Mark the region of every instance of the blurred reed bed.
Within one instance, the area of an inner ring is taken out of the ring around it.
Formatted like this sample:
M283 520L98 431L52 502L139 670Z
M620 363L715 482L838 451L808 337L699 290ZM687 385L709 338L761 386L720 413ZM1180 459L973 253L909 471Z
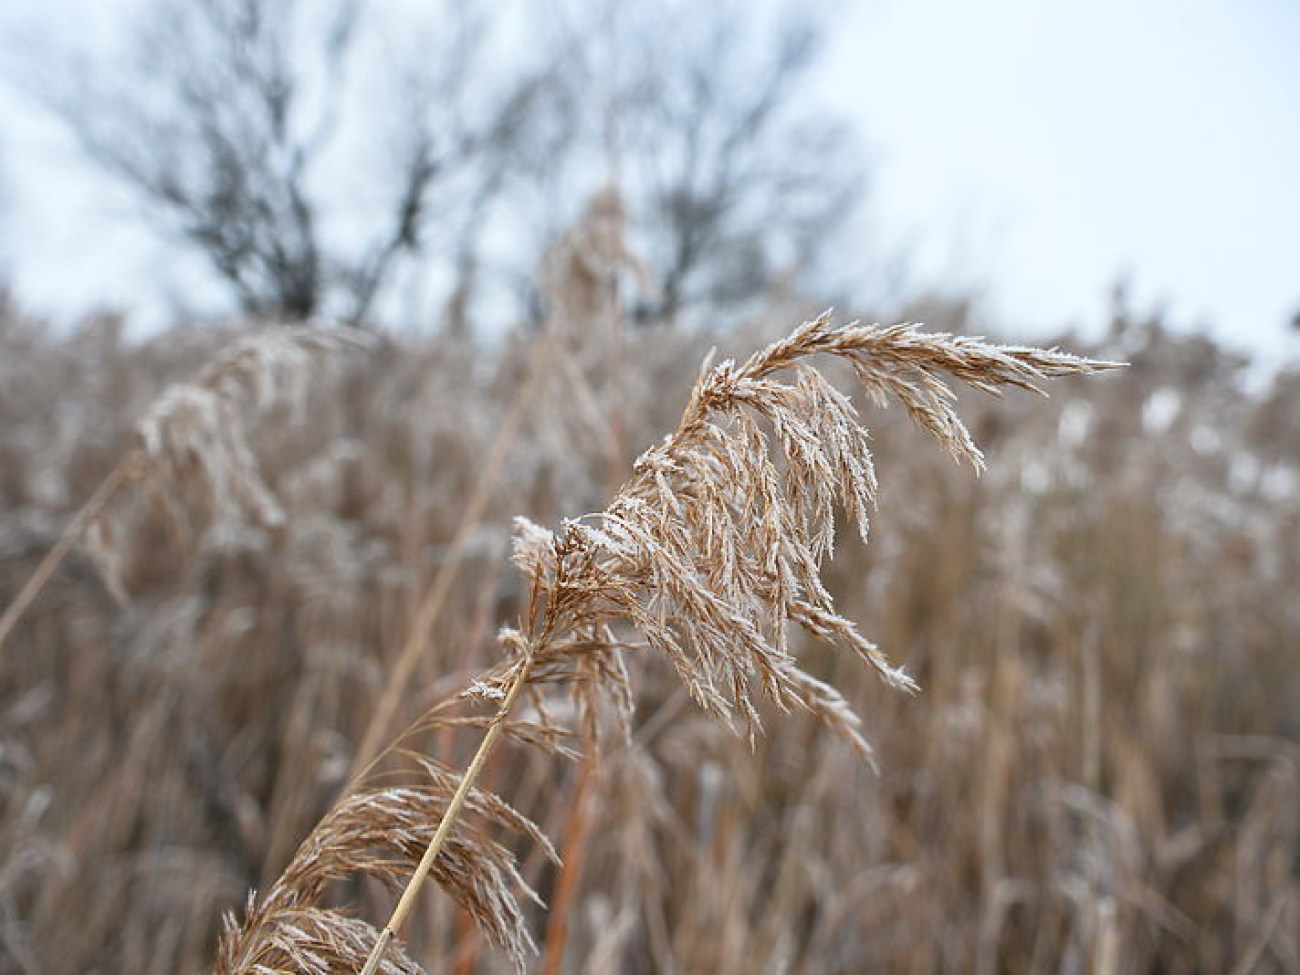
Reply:
M1300 682L1294 663L1300 635L1300 420L1294 371L1246 384L1246 365L1213 344L1117 313L1113 334L1097 349L1063 338L1069 350L1133 363L1103 380L1059 380L1049 401L962 396L959 409L990 462L978 479L936 452L901 411L860 403L879 471L879 506L866 549L846 539L823 572L839 613L855 622L923 687L920 697L892 694L846 655L798 642L801 666L845 695L875 751L879 775L817 715L757 709L769 732L749 743L700 713L663 660L633 658L635 708L625 742L610 739L599 765L555 757L580 746L582 700L549 720L529 701L481 780L525 816L495 828L486 806L474 825L543 901L563 904L563 928L526 897L512 923L538 942L546 972L1293 971L1300 968ZM15 972L169 972L210 968L224 911L242 914L250 887L267 893L317 822L344 792L404 647L419 647L386 731L390 735L501 662L496 631L517 623L528 595L508 562L515 515L545 526L604 506L636 456L674 427L710 344L743 355L812 310L778 302L758 323L718 337L624 328L616 303L558 251L548 320L486 347L451 338L319 338L319 333L180 329L132 343L110 316L60 336L8 306L0 314L0 602L17 593L81 505L125 456L136 457L126 482L46 584L0 651L0 958ZM500 971L508 965L446 895L432 895L407 927L407 955L432 972ZM492 709L480 706L423 721L402 743L440 768L464 769ZM365 875L322 888L322 904L384 917L394 893ZM377 784L408 785L395 754L373 772ZM531 824L577 869L557 867ZM625 258L613 247L594 256L605 271ZM447 589L437 613L420 612L436 586ZM483 470L500 442L500 471Z

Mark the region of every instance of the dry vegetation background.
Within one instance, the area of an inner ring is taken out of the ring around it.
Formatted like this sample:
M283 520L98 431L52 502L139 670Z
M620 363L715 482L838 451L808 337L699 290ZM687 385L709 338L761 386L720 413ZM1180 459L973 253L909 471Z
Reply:
M755 72L718 56L749 57L726 17L681 34L580 16L565 44L483 94L475 18L441 36L444 72L420 80L394 142L372 146L394 166L370 237L323 234L339 195L308 175L344 93L293 70L288 4L211 2L154 25L174 57L137 62L114 117L96 100L64 103L92 159L171 212L171 230L210 261L244 312L232 325L182 325L131 339L128 318L106 314L56 328L0 295L0 608L9 606L105 479L115 489L0 646L0 971L37 975L210 971L226 911L241 919L250 888L266 892L358 770L409 723L501 663L500 628L520 625L529 591L510 561L516 516L546 526L605 507L639 455L676 426L709 348L740 358L822 311L812 258L838 259L830 224L861 189L836 126L787 115L816 45L791 31ZM1300 971L1300 379L1295 364L1261 379L1240 356L1117 303L1104 340L1058 339L1065 351L1131 363L1118 373L1053 382L1050 399L962 392L958 408L989 460L982 477L956 465L899 409L855 398L871 437L881 488L866 548L846 530L823 574L838 608L921 684L915 698L884 687L859 661L790 637L804 667L841 691L861 716L879 771L814 714L769 714L753 745L700 711L663 659L629 656L635 710L627 740L603 736L600 761L571 755L599 722L579 680L569 708L528 700L482 780L538 825L564 858L560 866L524 820L482 807L464 832L547 902L483 908L536 938L538 973L1276 973ZM444 893L431 891L405 929L409 954L432 974L510 971L512 963ZM405 260L453 267L437 328L426 334L268 324L309 319L370 322ZM482 733L490 701L476 711L434 711L403 743L449 769L464 769ZM322 885L324 903L381 923L395 895L371 876ZM505 271L482 227L514 226L526 199L556 202ZM598 112L576 112L625 49L577 44L622 31L635 72ZM339 78L361 5L340 1L321 54L323 78ZM966 306L929 298L900 316L963 334ZM371 782L405 786L413 763L399 754L378 765ZM479 327L506 285L508 330ZM477 116L453 100L469 90L491 105ZM574 146L566 177L547 168L562 146ZM428 826L392 818L405 843Z
M581 870L568 881L562 972L1295 971L1300 966L1297 831L1300 827L1300 680L1294 668L1300 552L1295 372L1245 393L1242 362L1209 342L1117 314L1111 337L1096 353L1132 362L1125 372L1053 385L1053 399L963 397L962 409L991 464L979 479L935 450L898 409L866 412L883 486L869 547L844 540L827 572L840 608L921 682L919 698L891 693L850 661L812 650L807 666L842 689L864 717L881 773L809 718L796 714L772 723L753 749L699 712L660 663L638 663L634 733L594 771L513 745L493 757L487 781L537 821ZM544 523L599 508L638 452L672 428L710 339L670 329L520 330L491 352L459 338L386 339L313 351L290 333L261 332L273 382L240 393L228 417L167 387L200 374L234 334L183 328L130 343L110 316L60 336L8 306L0 317L1 591L7 602L142 429L170 439L174 468L137 472L17 626L1 659L0 949L7 971L199 971L211 962L219 916L272 879L341 789L422 601L452 560L458 568L397 712L408 719L497 662L496 629L518 615L519 583L507 559L512 517ZM497 971L504 965L446 901L433 897L412 924L412 952L433 971ZM808 309L779 307L720 342L741 353L779 334ZM528 839L501 838L520 853L525 877L554 905L561 876ZM419 740L430 753L462 767L477 736L443 727ZM376 917L389 896L362 883L338 894ZM529 906L528 923L544 943L549 915Z

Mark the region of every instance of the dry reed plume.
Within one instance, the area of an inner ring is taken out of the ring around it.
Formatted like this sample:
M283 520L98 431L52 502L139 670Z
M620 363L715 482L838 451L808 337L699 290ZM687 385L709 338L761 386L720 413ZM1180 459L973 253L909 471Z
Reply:
M981 467L983 459L957 414L945 374L987 393L1112 366L1058 352L996 346L905 326L835 328L825 314L738 365L730 360L704 372L676 431L637 460L632 477L600 514L566 522L557 535L524 520L517 530L514 559L529 589L520 624L500 634L508 661L474 682L468 694L502 702L466 772L454 790L444 769L425 761L432 783L424 788L389 788L349 795L322 821L272 888L223 939L216 971L252 975L287 963L300 971L382 970L412 970L404 954L383 961L426 876L432 876L523 972L533 946L514 893L524 885L503 850L461 824L462 811L538 832L501 801L474 788L484 762L524 688L570 683L582 687L585 721L594 722L600 696L612 702L626 728L632 701L622 656L637 643L666 656L696 703L729 726L758 732L760 692L783 710L805 709L871 757L856 717L837 689L801 669L788 643L787 626L793 623L819 641L843 646L897 689L914 689L915 684L838 612L819 575L822 562L833 551L836 505L848 512L864 541L877 486L868 438L853 404L806 361L820 355L848 362L862 387L880 403L893 397L955 457ZM321 906L322 881L361 870L408 882L399 904L364 959L358 954L360 922L349 914Z
M611 478L679 419L704 337L656 330L598 336L606 352L562 331L549 368L525 334L494 353L439 336L377 342L363 355L288 351L272 399L257 403L253 377L222 386L240 438L198 458L205 434L161 428L186 421L191 395L158 398L169 385L216 372L226 332L177 330L130 343L107 317L64 336L0 307L0 598L10 604L63 535L62 557L14 624L0 657L0 968L32 975L80 971L158 975L222 964L359 969L400 884L413 872L533 644L532 666L486 760L387 965L461 974L499 970L537 938L546 974L777 971L800 975L948 971L1292 972L1300 968L1300 689L1294 664L1300 511L1295 369L1247 387L1240 360L1206 340L1119 315L1106 345L1059 341L1133 367L1025 410L957 391L961 417L997 461L981 478L952 477L941 451L916 449L907 408L872 415L882 509L867 546L844 544L818 565L824 506L844 508L837 457L804 411L853 368L837 355L754 378L738 363L691 400L699 425L651 448L625 487ZM960 373L968 341L898 332L869 361L942 432L944 395L910 365L936 351ZM856 637L811 638L797 615L826 591L840 620L862 620L926 690L919 703L882 685ZM423 715L360 783L348 786L361 741L388 697L395 728ZM809 712L788 661L844 698ZM798 505L813 512L774 555L761 537ZM218 922L252 887L262 892L223 940ZM813 327L806 350L867 333ZM732 467L755 468L750 495L724 489ZM438 888L444 882L494 927L479 927ZM151 458L135 432L146 415L161 425ZM871 776L853 738L870 741L884 774ZM516 422L522 390L538 372L549 375ZM652 652L638 618L680 658ZM961 327L950 308L908 312ZM512 517L517 559L539 578L509 570ZM392 678L413 646L405 691ZM768 336L723 335L729 350ZM557 868L543 836L561 838Z
M364 333L301 327L266 331L240 338L209 363L191 381L170 385L136 423L136 446L110 471L0 617L0 646L74 544L87 532L107 587L121 602L126 600L104 514L120 490L133 480L146 489L186 536L192 535L191 512L206 512L206 533L231 532L247 519L263 526L282 526L286 516L274 495L264 483L248 441L245 414L284 411L290 420L301 422L312 373L328 369L330 358L370 344ZM188 494L192 504L181 505L177 497Z

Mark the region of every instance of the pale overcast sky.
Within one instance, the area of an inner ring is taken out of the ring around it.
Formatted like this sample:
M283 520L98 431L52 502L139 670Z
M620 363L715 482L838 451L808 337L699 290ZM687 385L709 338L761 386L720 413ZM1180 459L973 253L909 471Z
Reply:
M1300 309L1300 0L880 0L854 5L828 67L836 103L859 114L879 153L875 202L888 232L919 242L917 261L932 280L983 282L990 299L989 316L1017 334L1069 321L1097 324L1105 313L1108 285L1125 272L1141 305L1164 299L1179 324L1208 324L1227 342L1272 353L1298 350L1285 325Z
M978 287L986 296L985 316L1003 334L1034 337L1073 323L1096 326L1105 314L1109 284L1126 272L1140 308L1165 300L1176 324L1206 324L1228 342L1273 356L1298 349L1285 324L1300 308L1300 0L863 0L845 5L824 65L824 95L832 105L860 120L875 163L872 205L876 233L912 255L917 280ZM178 293L203 305L213 294L195 263L139 229L127 197L105 191L57 126L38 118L20 96L0 91L0 269L27 306L59 319L100 303L158 308ZM28 0L0 0L0 29L32 21ZM42 9L92 11L103 6L58 0Z

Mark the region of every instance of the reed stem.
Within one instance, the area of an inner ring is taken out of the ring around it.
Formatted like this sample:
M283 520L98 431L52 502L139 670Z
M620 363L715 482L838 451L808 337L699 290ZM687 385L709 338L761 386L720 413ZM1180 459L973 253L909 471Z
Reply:
M0 618L0 649L23 614L39 594L68 553L126 482L130 473L134 456L133 452L122 459L100 483L93 494L76 514L56 543L45 556Z
M369 956L360 975L374 975L396 934L413 906L421 888L500 735L518 697L528 680L534 659L531 647L520 664L501 705L491 722L456 791L450 801L439 825Z

